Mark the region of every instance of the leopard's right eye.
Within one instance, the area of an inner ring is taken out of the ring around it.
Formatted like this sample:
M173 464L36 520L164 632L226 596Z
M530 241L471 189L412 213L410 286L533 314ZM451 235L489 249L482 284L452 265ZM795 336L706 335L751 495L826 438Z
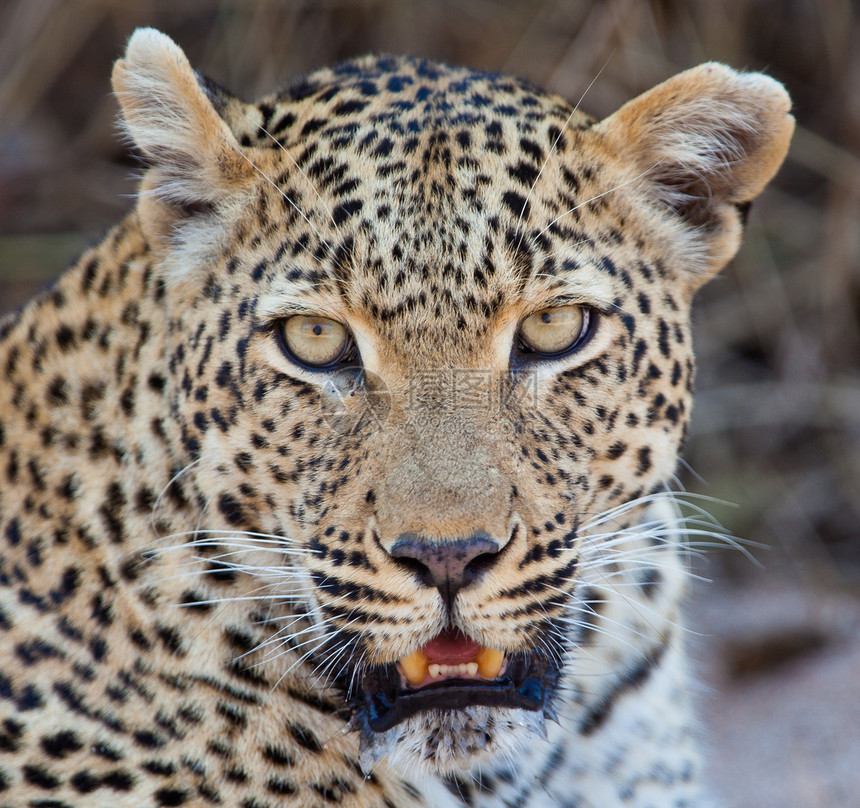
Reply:
M350 352L352 345L351 335L343 324L326 317L311 315L294 315L278 324L277 331L282 350L296 364L311 369L329 369L340 363Z
M521 322L519 332L520 349L523 353L540 358L561 358L581 348L592 335L596 321L596 315L589 306L575 304L548 308L537 311Z

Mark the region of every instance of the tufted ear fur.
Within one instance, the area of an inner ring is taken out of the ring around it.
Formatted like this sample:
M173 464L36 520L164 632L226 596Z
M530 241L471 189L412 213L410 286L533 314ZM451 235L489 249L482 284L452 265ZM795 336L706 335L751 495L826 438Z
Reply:
M113 87L121 105L123 122L131 138L149 160L151 166L144 177L139 208L145 232L155 246L163 244L183 218L211 208L241 193L254 178L254 168L243 152L230 128L218 112L213 101L221 105L234 101L193 71L183 51L167 36L153 29L143 27L132 35L124 58L117 61L112 74Z
M740 73L718 63L707 63L677 75L631 101L596 126L612 153L642 175L648 196L680 219L690 248L691 261L705 272L701 279L720 269L735 253L740 242L742 210L765 187L785 158L794 126L789 96L779 82L760 73Z

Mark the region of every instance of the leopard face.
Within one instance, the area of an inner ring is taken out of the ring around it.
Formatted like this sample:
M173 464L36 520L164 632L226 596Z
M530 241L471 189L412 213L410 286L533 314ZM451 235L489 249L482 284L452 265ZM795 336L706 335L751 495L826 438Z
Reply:
M117 487L114 523L88 499L119 549L102 564L135 584L128 620L168 604L210 606L245 615L243 627L225 630L238 650L224 651L200 627L186 645L271 684L273 704L281 681L298 702L313 693L358 741L361 766L369 772L379 759L446 775L513 755L558 712L577 716L583 736L604 720L620 682L634 680L643 662L656 667L670 642L683 578L673 542L660 536L650 513L672 476L690 414L693 367L689 304L696 289L735 253L741 233L740 211L779 168L791 131L787 96L767 77L708 64L682 74L599 122L520 80L408 58L368 57L314 73L256 104L244 104L192 71L181 51L163 35L146 29L135 34L113 77L127 130L149 162L136 211L114 237L118 279L137 272L141 296L116 309L136 338L112 349L106 330L99 346L127 387L115 398ZM645 622L612 581L625 564L638 598L658 617ZM68 377L58 390L68 399L98 386ZM97 271L83 262L73 282L90 294ZM612 680L588 702L598 668ZM296 730L316 755L326 747Z
M689 324L690 295L737 248L738 210L774 170L772 137L728 107L739 79L721 66L704 67L599 123L520 81L411 59L368 58L315 74L279 95L247 107L187 74L155 76L152 51L166 46L151 35L118 64L114 79L130 132L153 161L141 207L143 226L166 268L169 373L165 392L177 462L204 509L206 528L267 536L241 562L258 571L269 593L307 609L302 642L284 636L314 673L340 689L367 751L395 746L443 770L515 748L530 725L553 713L566 662L577 650L566 620L577 603L584 537L593 518L620 507L619 528L634 523L641 509L628 506L666 486L689 418L693 362ZM761 114L787 132L784 99L762 78ZM186 117L174 143L153 128L170 114ZM695 155L669 154L683 138L711 136ZM172 82L169 109L150 84ZM705 86L715 100L696 98Z

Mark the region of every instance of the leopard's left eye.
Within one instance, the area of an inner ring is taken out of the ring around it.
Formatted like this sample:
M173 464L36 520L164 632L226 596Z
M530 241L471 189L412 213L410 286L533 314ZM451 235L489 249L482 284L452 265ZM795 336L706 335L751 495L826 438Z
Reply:
M282 349L293 362L308 369L317 370L328 370L342 362L352 349L352 339L346 327L337 321L321 316L293 315L278 325L278 335Z
M536 354L543 358L557 358L571 353L584 345L590 338L596 318L589 307L582 305L568 305L542 309L530 315L522 321L518 334L521 351L527 354Z

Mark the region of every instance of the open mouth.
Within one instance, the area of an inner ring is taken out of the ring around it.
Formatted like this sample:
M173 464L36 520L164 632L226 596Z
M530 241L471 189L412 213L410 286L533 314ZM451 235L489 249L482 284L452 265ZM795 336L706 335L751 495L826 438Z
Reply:
M374 732L384 732L404 720L420 712L432 710L457 710L476 705L540 711L546 709L548 696L556 684L559 673L557 664L534 655L507 655L499 650L482 646L458 631L445 630L419 649L395 663L373 667L363 677L361 694L367 725Z

